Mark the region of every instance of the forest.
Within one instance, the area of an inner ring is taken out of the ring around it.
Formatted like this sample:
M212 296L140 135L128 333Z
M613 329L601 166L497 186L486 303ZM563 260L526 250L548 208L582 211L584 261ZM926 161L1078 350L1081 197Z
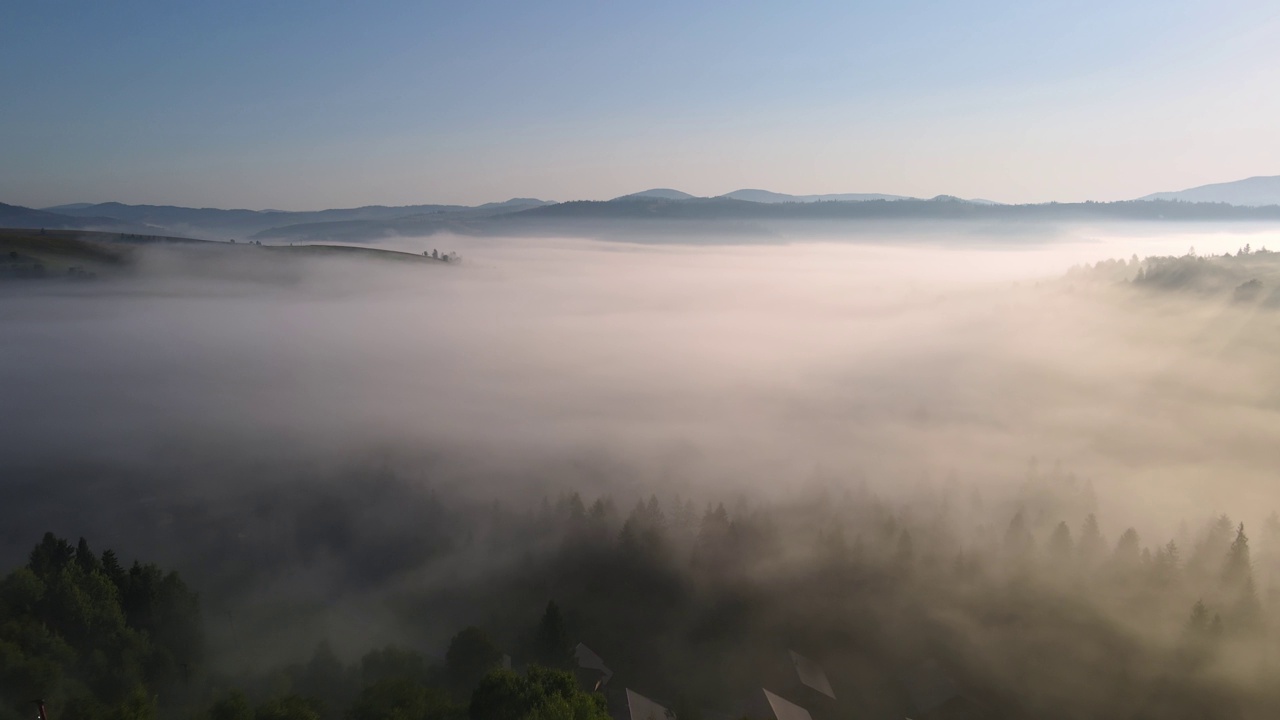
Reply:
M383 501L414 504L416 522L370 530L335 514L323 532L308 526L319 509L362 503L336 486L317 499L313 488L289 487L277 495L303 501L274 509L276 529L268 536L245 537L226 564L268 576L333 542L350 588L377 588L380 601L395 608L396 640L341 657L324 635L296 658L257 668L240 658L257 654L253 622L272 622L248 588L263 578L217 579L194 556L178 561L184 575L46 535L0 585L0 674L7 717L23 717L40 698L56 718L433 718L626 717L626 690L652 698L682 718L765 717L748 702L762 688L807 708L813 718L980 717L1232 718L1265 716L1280 709L1273 678L1280 604L1280 519L1273 512L1260 528L1249 528L1225 515L1189 518L1172 537L1142 538L1132 527L1100 527L1094 489L1060 467L1044 470L1032 464L1016 491L1000 497L952 478L922 486L909 503L897 503L860 486L781 503L703 503L655 496L629 503L570 492L533 507L455 504L394 477L381 478ZM492 548L523 548L519 558L437 587L385 582L397 560L405 577ZM812 694L787 664L792 651L825 669L834 699ZM169 539L156 527L144 543L194 539L176 558L197 549L217 529L189 516ZM593 674L573 652L580 642L603 659L609 675ZM209 639L238 629L209 619L229 611L240 617L237 638ZM251 494L245 504L271 501Z

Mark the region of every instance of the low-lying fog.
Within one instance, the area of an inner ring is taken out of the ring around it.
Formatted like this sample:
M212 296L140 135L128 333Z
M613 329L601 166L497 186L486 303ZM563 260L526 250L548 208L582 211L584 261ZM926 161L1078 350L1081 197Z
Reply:
M829 243L756 247L657 246L542 239L488 240L441 238L399 241L397 247L458 249L466 262L455 267L313 260L286 273L234 278L236 268L35 292L8 293L0 329L6 342L0 372L6 407L0 450L11 465L107 457L138 459L195 445L211 452L296 453L317 457L371 449L444 452L486 468L469 478L510 477L576 456L616 464L610 482L726 487L777 496L805 483L858 478L881 485L954 475L993 482L1022 475L1031 459L1062 464L1161 523L1205 504L1269 513L1269 485L1280 451L1268 433L1275 421L1275 321L1196 297L1144 298L1104 288L1075 289L1060 279L1071 265L1114 257L1219 252L1268 241L1259 234L1079 235L1060 242L860 245Z
M13 568L46 529L178 569L201 595L213 669L257 674L304 657L326 638L348 659L391 641L436 654L461 626L480 624L523 663L531 658L526 629L550 598L565 604L574 635L605 655L628 686L722 710L760 680L772 654L799 645L868 685L857 702L887 718L913 711L897 674L934 656L998 717L1135 716L1229 698L1227 707L1280 708L1264 672L1274 641L1258 629L1280 614L1280 523L1275 485L1280 314L1252 297L1124 283L1144 267L1128 258L1280 246L1280 233L1173 232L1132 228L1035 236L892 238L883 242L724 246L434 237L388 243L393 249L458 251L462 264L339 258L255 249L147 249L139 274L80 283L14 283L0 290L0 558ZM335 719L353 692L317 681ZM1236 522L1256 533L1256 578ZM1242 255L1235 267L1245 273L1274 257ZM1068 275L1068 268L1111 258L1127 261Z

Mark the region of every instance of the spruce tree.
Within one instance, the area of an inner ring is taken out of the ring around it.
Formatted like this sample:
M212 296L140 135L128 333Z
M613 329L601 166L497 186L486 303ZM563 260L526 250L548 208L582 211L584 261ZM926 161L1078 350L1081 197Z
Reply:
M534 634L531 651L532 660L535 664L554 669L568 669L574 666L573 651L560 608L554 601L550 601L547 606Z
M1096 516L1090 513L1086 518L1082 527L1078 544L1078 551L1082 564L1086 567L1091 567L1097 564L1103 555L1105 544L1100 532Z
M1048 555L1056 570L1061 570L1068 565L1074 550L1074 545L1069 528L1065 522L1060 522L1056 527L1048 542Z
M1232 599L1228 618L1231 629L1239 633L1255 630L1261 623L1261 608L1254 583L1248 542L1243 523L1239 523L1235 538L1228 549L1222 572L1222 582L1224 589Z

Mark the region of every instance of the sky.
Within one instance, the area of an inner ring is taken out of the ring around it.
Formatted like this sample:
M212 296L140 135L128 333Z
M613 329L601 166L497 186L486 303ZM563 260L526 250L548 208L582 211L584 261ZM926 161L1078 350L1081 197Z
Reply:
M703 196L751 187L791 193L876 192L928 197L943 193L1011 202L1114 200L1280 171L1280 13L1270 1L1082 1L692 3L510 2L73 2L14 0L0 8L0 202L38 207L81 201L299 210L376 204L479 203L526 196L550 200L603 199L652 187L672 187Z

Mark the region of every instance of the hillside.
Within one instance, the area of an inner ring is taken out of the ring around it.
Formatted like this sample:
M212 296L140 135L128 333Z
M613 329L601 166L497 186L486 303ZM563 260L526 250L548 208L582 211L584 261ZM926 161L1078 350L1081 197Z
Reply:
M614 200L647 199L682 200L688 200L698 197L685 192L668 188L655 188L647 190L629 194L614 198Z
M188 238L74 230L50 230L0 229L0 281L8 279L43 279L69 277L80 279L121 274L137 268L141 249L161 247L190 251L186 254L198 262L243 258L254 252L261 262L269 258L340 257L436 264L444 264L439 260L416 254L371 248L312 244L304 245L265 246L248 243L228 243Z
M1153 193L1139 200L1159 200L1198 203L1224 203L1241 206L1259 206L1280 205L1280 176L1258 176L1236 181L1210 184L1179 191Z
M905 196L871 193L851 193L804 195L792 195L757 189L741 189L719 196L726 198L761 203L778 203L797 202L801 203L843 201L895 200L910 199Z
M488 203L476 207L457 205L370 206L312 211L294 211L200 208L150 205L129 205L113 202L89 205L79 204L60 206L45 211L75 218L108 218L137 227L153 228L153 232L165 232L221 240L250 235L275 228L326 223L368 222L375 226L380 223L394 224L397 220L425 215L483 216L520 210L545 204L541 199L518 198L502 202Z
M92 212L77 216L73 216L0 203L0 227L48 228L55 229L126 227L127 223Z
M395 237L423 237L442 233L505 237L563 235L603 239L651 242L783 242L787 237L848 235L932 227L942 228L951 223L964 223L963 227L973 227L978 223L1006 225L1010 228L1072 222L1280 222L1280 207L1238 207L1226 205L1144 201L1109 203L1051 203L1035 205L984 204L947 196L928 199L761 203L724 197L675 200L658 197L628 196L608 201L575 201L544 205L515 212L469 215L458 213L423 215L389 221L328 222L272 228L251 237L264 240L366 242Z

